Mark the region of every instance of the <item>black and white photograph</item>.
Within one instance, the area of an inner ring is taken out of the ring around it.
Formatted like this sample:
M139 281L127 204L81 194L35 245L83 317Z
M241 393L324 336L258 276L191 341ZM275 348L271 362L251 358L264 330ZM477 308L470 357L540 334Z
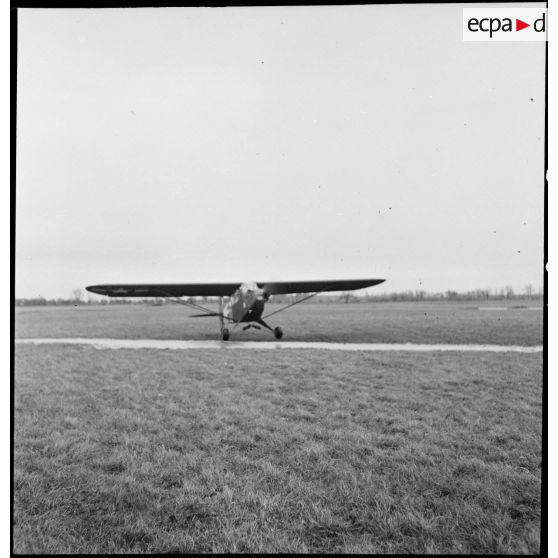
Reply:
M544 554L546 550L546 309L547 49L548 6L543 2L193 7L13 7L12 12L13 115L12 248L12 367L11 549L14 554L300 553L321 554Z

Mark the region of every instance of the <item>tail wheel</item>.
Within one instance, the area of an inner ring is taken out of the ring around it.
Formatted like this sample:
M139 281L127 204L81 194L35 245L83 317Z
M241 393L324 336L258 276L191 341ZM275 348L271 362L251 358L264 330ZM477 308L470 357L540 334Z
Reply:
M225 328L224 327L221 331L222 340L225 341L229 340L230 334L230 333L229 329Z
M281 339L283 336L283 331L280 327L276 327L273 331L276 339Z

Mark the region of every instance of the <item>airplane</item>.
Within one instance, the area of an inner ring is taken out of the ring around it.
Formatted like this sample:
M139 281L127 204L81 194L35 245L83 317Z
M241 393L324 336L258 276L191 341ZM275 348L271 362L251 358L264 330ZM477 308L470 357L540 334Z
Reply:
M242 329L246 330L250 328L261 329L262 327L272 332L277 340L283 338L283 330L279 326L272 328L265 319L324 292L357 290L382 283L386 279L354 279L350 280L330 280L286 282L282 281L269 282L219 283L155 284L108 284L87 286L86 291L111 297L164 297L203 312L189 317L218 317L220 321L220 333L223 341L229 340L231 333L241 324L247 323ZM306 293L305 297L264 316L264 307L272 295ZM179 297L219 297L219 311L215 312L189 300L184 300Z

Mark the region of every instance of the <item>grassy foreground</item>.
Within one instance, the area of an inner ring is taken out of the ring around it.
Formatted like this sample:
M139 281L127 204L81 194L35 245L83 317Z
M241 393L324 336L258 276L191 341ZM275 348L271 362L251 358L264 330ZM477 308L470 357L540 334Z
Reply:
M179 552L290 552L535 553L539 551L540 501L542 355L519 354L478 354L338 353L306 351L205 351L107 350L62 346L16 346L15 401L14 551L18 553Z

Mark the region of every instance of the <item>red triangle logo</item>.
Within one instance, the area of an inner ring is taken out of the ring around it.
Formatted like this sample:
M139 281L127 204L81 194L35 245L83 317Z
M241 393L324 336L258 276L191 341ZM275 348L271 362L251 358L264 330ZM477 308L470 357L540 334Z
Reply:
M516 31L519 31L526 28L530 26L530 24L526 23L523 21L519 19L516 19Z

